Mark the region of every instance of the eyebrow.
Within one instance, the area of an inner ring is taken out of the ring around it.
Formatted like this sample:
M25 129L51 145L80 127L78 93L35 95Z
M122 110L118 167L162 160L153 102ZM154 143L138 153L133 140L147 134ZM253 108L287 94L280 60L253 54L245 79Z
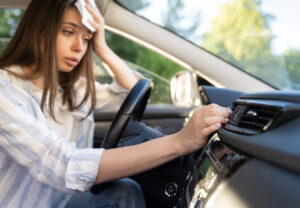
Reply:
M72 22L63 22L63 24L68 24L76 28L78 28L80 27L76 24ZM88 33L91 34L93 33L91 31L87 29Z

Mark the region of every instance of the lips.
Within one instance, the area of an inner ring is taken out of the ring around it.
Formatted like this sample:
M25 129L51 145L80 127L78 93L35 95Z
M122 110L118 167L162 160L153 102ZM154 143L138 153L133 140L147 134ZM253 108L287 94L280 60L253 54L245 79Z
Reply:
M66 58L64 58L66 64L71 67L75 67L79 62L79 59L71 57L70 58L68 57Z

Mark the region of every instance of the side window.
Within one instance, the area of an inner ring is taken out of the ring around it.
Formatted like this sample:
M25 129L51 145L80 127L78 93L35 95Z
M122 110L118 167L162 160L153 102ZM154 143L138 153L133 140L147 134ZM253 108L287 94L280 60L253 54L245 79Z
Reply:
M170 80L172 76L176 73L185 69L161 55L136 43L110 31L106 31L106 39L108 44L116 54L122 58L129 66L132 69L140 73L145 77L151 79L154 85L150 98L150 104L161 105L168 104L172 104L170 92ZM104 79L109 80L106 78L101 78L101 74L104 75L106 73L100 70L97 70L99 75L98 80ZM105 68L98 65L98 69ZM99 63L97 60L96 63ZM106 75L108 75L107 71Z
M0 9L0 54L1 54L3 50L4 50L10 39L14 33L19 22L22 16L24 11L19 9Z

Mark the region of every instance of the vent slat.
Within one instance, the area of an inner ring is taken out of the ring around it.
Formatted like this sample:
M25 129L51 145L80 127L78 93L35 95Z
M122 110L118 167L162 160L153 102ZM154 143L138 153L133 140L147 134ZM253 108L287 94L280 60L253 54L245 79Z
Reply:
M275 118L279 115L281 110L279 108L275 108L271 106L255 106L255 104L246 105L244 104L236 104L233 108L233 114L229 122L230 124L239 128L247 129L251 130L255 130L258 132L264 131L271 125Z
M254 119L248 116L244 116L241 120L254 121L264 123L268 123L271 119L272 121L273 117L265 117L259 116L254 120L252 120Z
M273 116L267 117L263 116L259 116L259 115L255 117L247 116L244 115L241 119L242 120L255 121L259 121L263 122L265 121L267 122L273 119L275 117Z
M257 129L255 128L261 128L261 129L266 125L264 124L251 122L243 121L241 121L239 126L248 127Z

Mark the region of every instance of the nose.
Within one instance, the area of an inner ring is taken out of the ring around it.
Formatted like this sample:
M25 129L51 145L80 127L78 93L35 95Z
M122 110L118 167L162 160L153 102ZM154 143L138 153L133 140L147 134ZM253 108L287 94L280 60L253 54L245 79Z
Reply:
M74 38L72 46L72 50L73 50L79 53L83 51L85 46L84 43L84 41L81 36L77 36L79 37Z

